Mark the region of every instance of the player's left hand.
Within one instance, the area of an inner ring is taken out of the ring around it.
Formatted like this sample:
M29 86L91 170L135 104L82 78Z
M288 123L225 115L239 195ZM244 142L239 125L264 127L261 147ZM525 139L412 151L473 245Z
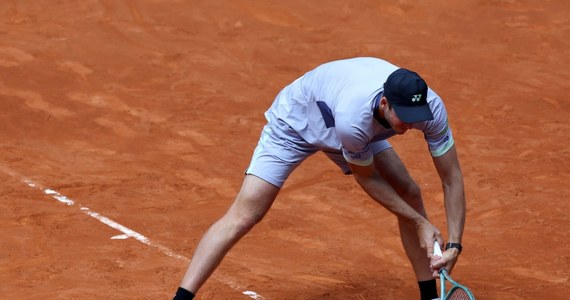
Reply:
M452 270L456 263L459 256L459 250L455 248L451 248L443 252L443 257L433 255L430 264L431 269L433 273L432 276L435 278L439 278L439 274L438 271L443 267L451 274Z

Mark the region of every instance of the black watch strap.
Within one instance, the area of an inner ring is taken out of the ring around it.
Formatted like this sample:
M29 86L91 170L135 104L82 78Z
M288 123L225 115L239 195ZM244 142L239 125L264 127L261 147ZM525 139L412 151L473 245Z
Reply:
M462 250L462 245L459 243L447 243L445 246L445 250L446 250L450 248L455 248L459 250L460 253Z

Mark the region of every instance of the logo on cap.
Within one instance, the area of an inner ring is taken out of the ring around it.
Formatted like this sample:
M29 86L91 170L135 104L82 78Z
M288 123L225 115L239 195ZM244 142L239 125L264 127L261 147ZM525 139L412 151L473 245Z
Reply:
M419 102L421 100L422 94L415 94L417 95L413 95L413 97L411 101L414 102Z

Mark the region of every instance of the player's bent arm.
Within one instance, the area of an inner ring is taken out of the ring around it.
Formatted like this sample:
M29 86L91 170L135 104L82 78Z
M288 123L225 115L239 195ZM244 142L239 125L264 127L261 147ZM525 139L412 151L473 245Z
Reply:
M366 193L372 197L376 201L401 219L406 220L416 227L419 240L420 246L426 250L427 257L430 258L433 253L433 245L434 241L443 242L441 232L425 218L405 202L397 193L382 177L374 167L374 163L364 166L349 164L356 180Z
M378 173L375 168L373 162L369 165L363 166L349 163L353 174L356 180L366 193L372 197L376 201L393 213L398 216L405 219L418 226L428 221L404 201L395 191Z
M466 204L465 200L463 176L461 170L455 146L452 146L446 153L438 157L433 158L434 163L442 183L448 226L448 241L450 242L461 243L465 220L466 212Z

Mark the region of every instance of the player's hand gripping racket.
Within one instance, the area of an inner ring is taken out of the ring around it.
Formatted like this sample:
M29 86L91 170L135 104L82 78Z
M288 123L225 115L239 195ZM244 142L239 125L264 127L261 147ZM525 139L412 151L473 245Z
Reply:
M475 298L471 291L466 287L460 284L453 280L446 269L442 267L439 271L440 279L440 300L474 300ZM434 244L434 256L442 257L443 254L439 245L437 241ZM446 285L448 282L451 287L446 294Z

